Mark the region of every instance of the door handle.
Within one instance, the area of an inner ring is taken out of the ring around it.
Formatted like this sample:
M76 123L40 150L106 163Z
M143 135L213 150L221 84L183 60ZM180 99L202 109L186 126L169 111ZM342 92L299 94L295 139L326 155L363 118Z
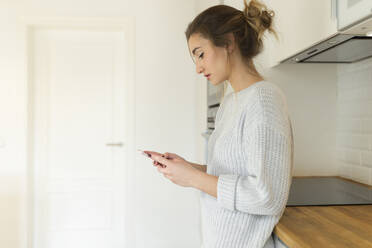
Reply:
M121 142L117 143L107 143L106 146L117 146L122 147L124 144Z

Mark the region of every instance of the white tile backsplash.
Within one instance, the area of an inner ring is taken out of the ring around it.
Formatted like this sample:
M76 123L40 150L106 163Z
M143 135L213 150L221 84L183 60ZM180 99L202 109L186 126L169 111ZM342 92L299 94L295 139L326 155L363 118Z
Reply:
M370 176L370 170L372 169L367 167L355 165L352 168L352 179L356 181L358 181L365 184L370 184L371 179Z
M340 162L339 172L339 176L350 179L353 179L351 178L352 172L352 166L347 164L341 163Z
M348 163L353 164L360 165L361 156L360 151L356 150L345 150L344 153L344 161Z
M361 129L362 133L368 134L372 134L372 119L365 119L361 121Z
M372 168L372 151L363 151L361 154L361 164L364 166Z
M339 120L338 118L338 123L342 122L342 125L338 125L337 127L337 131L340 133L343 132L360 133L362 129L361 127L362 123L360 119L356 119L340 118Z
M364 150L368 150L369 148L369 140L367 135L359 134L355 134L351 136L351 147L357 149Z
M362 183L372 185L372 59L368 59L363 61L351 64L346 64L338 65L337 71L338 105L336 138L336 159L339 164L339 175L345 177L349 178Z

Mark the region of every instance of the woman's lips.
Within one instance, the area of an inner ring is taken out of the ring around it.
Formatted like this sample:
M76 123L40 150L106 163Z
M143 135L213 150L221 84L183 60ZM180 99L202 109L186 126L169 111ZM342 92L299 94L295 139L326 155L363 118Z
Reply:
M204 76L208 78L206 79L209 79L211 75L212 74L208 74Z

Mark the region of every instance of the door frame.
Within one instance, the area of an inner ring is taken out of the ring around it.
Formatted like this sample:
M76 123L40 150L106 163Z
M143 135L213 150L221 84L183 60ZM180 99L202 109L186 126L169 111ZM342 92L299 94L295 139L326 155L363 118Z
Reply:
M125 108L125 119L127 123L127 127L124 131L125 135L124 146L127 155L125 158L126 172L125 177L126 181L125 186L125 203L134 203L135 181L133 175L135 175L135 156L136 152L135 135L135 94L135 18L130 16L117 18L92 18L58 17L21 17L19 20L25 35L25 83L26 89L25 94L27 115L26 122L26 179L24 192L26 197L26 207L24 208L26 219L26 238L25 245L29 248L33 248L34 222L34 182L33 173L35 168L33 164L33 144L34 140L33 133L33 105L34 87L32 71L33 51L32 37L33 33L36 28L56 28L89 29L109 31L119 31L125 34L127 54L126 61L127 61L125 90L126 97ZM127 204L125 212L125 243L126 247L136 247L135 242L135 206L132 204Z

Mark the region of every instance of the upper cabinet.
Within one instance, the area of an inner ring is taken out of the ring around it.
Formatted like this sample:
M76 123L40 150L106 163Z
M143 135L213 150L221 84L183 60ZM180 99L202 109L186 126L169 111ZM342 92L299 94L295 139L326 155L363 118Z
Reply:
M196 6L197 14L201 13L201 12L210 7L216 5L223 4L223 0L199 0L195 1Z
M283 60L294 55L299 52L322 40L324 40L337 32L337 24L336 13L337 9L335 0L279 0L269 0L265 1L269 8L275 10L274 25L280 40L276 40L271 34L265 41L265 49L264 53L265 59L265 67L272 67L279 64Z

